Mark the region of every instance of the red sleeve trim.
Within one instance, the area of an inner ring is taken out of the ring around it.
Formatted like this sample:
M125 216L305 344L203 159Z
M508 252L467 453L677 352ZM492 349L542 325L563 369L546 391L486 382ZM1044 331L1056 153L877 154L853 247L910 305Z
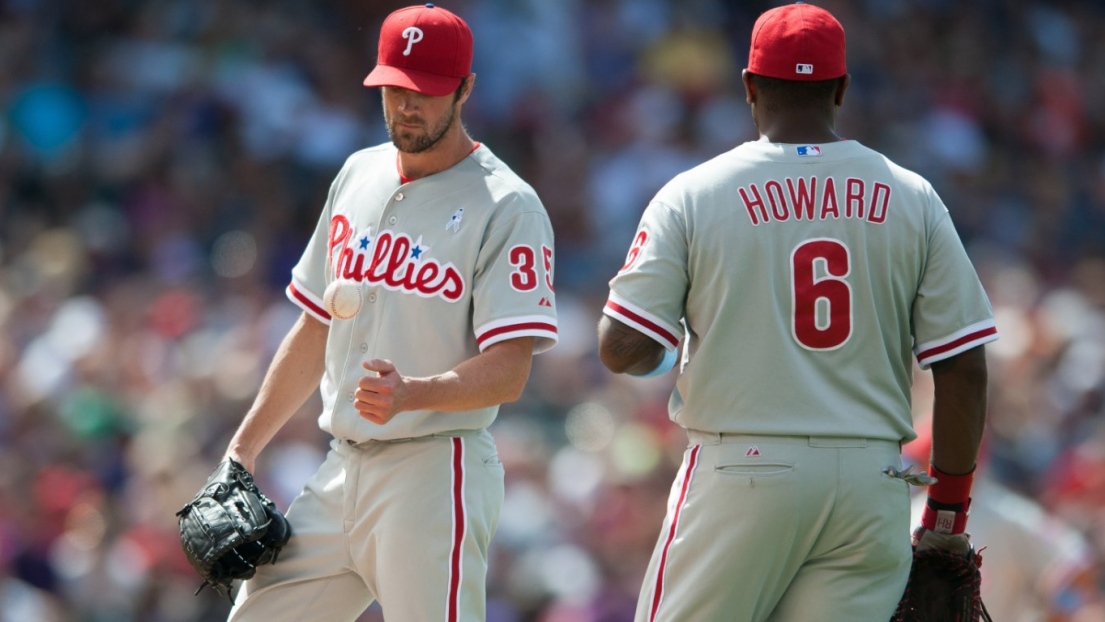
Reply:
M484 343L495 338L507 333L525 333L531 335L549 333L553 335L557 335L557 326L551 323L537 322L527 322L499 327L488 330L477 337L478 344L482 347Z
M621 305L615 302L608 300L606 304L606 308L614 313L614 315L625 318L651 331L668 343L670 349L679 347L679 339L668 330Z
M327 323L331 321L331 316L321 306L317 304L297 288L293 282L288 284L287 291L290 298L311 313Z
M917 357L919 361L924 361L960 347L971 342L995 335L997 334L997 327L990 327L985 329L971 333L948 343L930 349L919 353Z

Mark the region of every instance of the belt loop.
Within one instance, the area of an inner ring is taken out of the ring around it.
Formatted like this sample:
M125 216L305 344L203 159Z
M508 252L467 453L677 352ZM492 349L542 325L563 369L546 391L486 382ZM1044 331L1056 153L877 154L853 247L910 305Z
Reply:
M710 432L688 429L687 431L689 443L691 444L712 445L717 445L721 444L722 436L719 432Z

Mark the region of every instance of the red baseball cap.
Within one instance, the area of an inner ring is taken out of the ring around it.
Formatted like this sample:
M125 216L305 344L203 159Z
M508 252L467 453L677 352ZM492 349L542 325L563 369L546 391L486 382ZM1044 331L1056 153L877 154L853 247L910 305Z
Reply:
M827 11L819 7L799 2L765 11L757 20L752 31L748 72L772 78L801 81L816 81L837 78L846 74L845 34L842 25Z
M377 64L364 81L365 87L394 86L408 89L430 96L445 96L455 91L463 78L470 74L473 55L473 37L468 25L458 16L431 3L421 6L411 6L394 11L384 21L380 34Z

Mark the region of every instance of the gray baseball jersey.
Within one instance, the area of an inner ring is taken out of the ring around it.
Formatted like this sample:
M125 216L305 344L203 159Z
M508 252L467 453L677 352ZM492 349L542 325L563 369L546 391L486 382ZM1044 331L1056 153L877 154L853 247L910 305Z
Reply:
M415 411L401 413L382 426L363 418L354 408L354 390L365 372L360 363L375 358L392 360L404 375L425 376L446 372L494 343L518 337L535 337L535 353L549 349L558 340L553 283L553 233L546 211L534 191L485 146L479 145L468 157L445 171L403 184L397 169L397 149L389 143L352 154L333 182L318 225L293 273L286 294L302 309L330 327L321 390L323 405L319 426L336 437L358 442L418 437L445 431L484 428L496 418L497 406L464 412ZM326 286L335 278L349 278L362 284L364 301L360 313L348 320L332 319L321 305Z
M998 338L990 305L942 201L927 181L853 140L819 145L788 145L760 141L746 143L671 180L646 208L623 268L612 281L604 312L673 349L687 336L682 368L669 406L672 420L693 430L760 435L854 436L895 441L914 438L909 406L913 355L922 367Z

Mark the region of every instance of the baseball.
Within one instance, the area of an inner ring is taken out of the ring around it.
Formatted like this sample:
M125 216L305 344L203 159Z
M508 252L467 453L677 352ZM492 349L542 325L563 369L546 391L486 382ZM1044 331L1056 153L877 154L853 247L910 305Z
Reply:
M331 317L338 319L349 319L353 317L360 311L362 304L362 294L360 282L347 279L338 279L331 282L327 287L324 293L323 300L324 307Z

